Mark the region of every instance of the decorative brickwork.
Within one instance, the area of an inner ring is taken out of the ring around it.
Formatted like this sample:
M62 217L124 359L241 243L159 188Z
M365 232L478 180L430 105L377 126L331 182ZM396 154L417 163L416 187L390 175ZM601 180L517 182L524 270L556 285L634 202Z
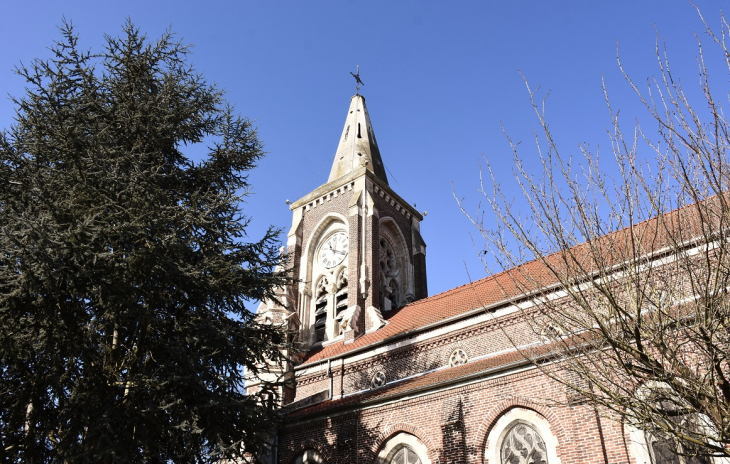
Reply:
M441 335L422 342L418 342L401 347L392 349L362 361L345 363L344 374L347 378L344 382L343 394L349 394L369 388L369 374L361 374L370 370L375 366L385 371L390 381L397 380L435 369L449 366L450 357L456 348L464 350L470 360L512 348L510 336L517 340L527 340L532 332L527 324L520 321L521 313L498 320L492 319L485 322ZM298 377L298 385L304 387L316 380L324 382L324 373L317 373ZM311 393L310 389L297 389L297 400Z
M493 463L484 455L493 438L490 433L501 418L517 410L531 411L549 426L550 435L541 431L546 444L554 447L551 452L564 464L605 463L598 418L593 408L585 405L570 407L551 407L534 402L534 398L564 399L562 386L555 384L533 368L522 372L439 391L428 392L375 406L366 405L354 406L354 412L332 411L329 418L282 430L280 438L292 443L302 440L309 442L324 433L330 458L327 462L353 462L358 454L364 459L359 462L373 462L381 445L398 432L405 432L416 436L426 445L432 462L475 463ZM604 443L611 463L628 463L628 453L620 425L614 423L608 424L602 423ZM358 439L358 452L345 446L350 437Z

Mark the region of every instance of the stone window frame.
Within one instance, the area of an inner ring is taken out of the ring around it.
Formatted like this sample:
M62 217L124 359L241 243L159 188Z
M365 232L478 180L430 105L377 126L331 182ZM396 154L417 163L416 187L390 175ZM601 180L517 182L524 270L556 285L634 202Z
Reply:
M309 294L302 306L303 315L299 317L306 326L305 330L309 333L308 338L314 346L323 346L342 339L335 321L334 296L330 294L327 307L327 327L323 341L317 341L314 329L315 315L316 285L323 276L327 276L331 287L342 268L347 266L349 259L331 269L327 269L318 262L318 252L322 244L331 236L339 232L343 232L349 236L349 222L345 216L335 212L329 212L319 220L309 236L304 247L301 262L300 276L306 284L307 291Z
M648 432L641 428L630 424L625 424L624 428L629 437L629 446L630 456L634 459L631 461L637 464L655 464L655 462L651 455L651 453L647 439ZM730 460L719 458L708 457L709 461L713 463L728 463Z
M381 449L376 459L376 464L390 464L391 460L400 449L407 446L418 456L422 464L432 464L428 456L428 448L416 436L405 432L399 432L390 438Z
M501 415L489 432L484 451L484 464L502 464L500 454L502 445L505 438L512 428L519 423L525 424L536 430L545 443L547 450L547 460L548 464L561 464L561 461L557 454L557 449L559 445L557 438L553 432L547 419L535 410L522 407L515 407L508 410Z
M451 358L457 350L462 350L465 354L467 359L467 363L471 361L477 356L469 345L464 343L461 341L457 341L447 345L440 350L441 365L448 368L456 366L451 366Z
M634 460L636 464L656 464L649 447L648 438L649 432L637 425L626 422L624 425L624 429L629 438L629 454ZM636 392L636 396L642 399L649 400L654 392L663 389L669 389L668 385L658 382L653 381L641 386ZM730 459L708 457L711 463L723 464L730 463ZM700 417L699 421L701 424L702 420ZM681 457L679 458L684 461Z
M316 343L320 343L326 340L326 336L327 320L329 317L331 302L332 298L330 290L331 286L330 281L330 276L327 274L320 274L317 278L314 287L313 286L311 317L312 322L311 327L315 335L314 340ZM316 335L317 331L317 307L320 302L324 303L324 324L322 328L324 339L318 341ZM320 295L320 287L324 291Z
M413 266L411 256L408 249L408 243L398 223L392 218L387 215L379 219L378 255L378 261L380 250L380 241L385 239L394 255L398 271L398 275L387 279L393 281L397 287L397 296L394 309L401 307L411 301L412 301L414 293L413 282ZM385 286L385 282L380 281L381 289ZM382 272L378 263L378 272Z
M401 444L395 448L386 459L389 464L392 464L398 462L404 464L421 464L421 461L418 455L409 445ZM415 456L415 463L413 460L413 456Z
M323 464L326 462L318 452L312 449L308 449L299 454L292 464Z

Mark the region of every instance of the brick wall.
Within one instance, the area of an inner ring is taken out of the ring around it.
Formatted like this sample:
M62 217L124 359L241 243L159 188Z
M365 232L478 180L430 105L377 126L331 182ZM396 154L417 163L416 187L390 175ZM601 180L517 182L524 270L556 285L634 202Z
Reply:
M345 361L344 379L340 370L333 370L336 384L342 384L342 394L349 394L370 388L371 377L378 371L384 371L388 382L400 379L448 365L451 354L458 348L464 349L470 359L510 349L516 344L524 344L537 339L530 325L523 320L522 314L518 313L498 320L494 320L447 333L441 336L408 345L356 362ZM321 371L297 378L296 401L325 389L329 385L324 369L324 362ZM341 390L335 389L336 396Z
M558 444L554 451L562 464L604 463L606 454L612 464L628 463L628 454L621 426L604 418L600 422L592 406L584 405L549 407L550 400L565 400L564 388L556 384L535 369L434 393L393 402L362 410L343 411L326 418L316 418L300 424L292 423L280 431L279 463L290 464L303 449L316 449L330 463L374 463L378 453L391 436L403 431L413 434L427 447L431 463L490 463L484 452L490 440L497 440L489 434L498 419L515 408L533 411L548 423L552 437L543 437L547 444L553 437Z

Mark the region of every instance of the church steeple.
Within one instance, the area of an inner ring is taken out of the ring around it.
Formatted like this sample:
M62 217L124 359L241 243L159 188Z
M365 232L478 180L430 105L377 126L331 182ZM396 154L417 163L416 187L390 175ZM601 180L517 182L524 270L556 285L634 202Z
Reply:
M286 300L294 306L286 309L297 314L286 319L299 328L301 342L322 346L340 341L349 343L366 333L377 330L387 324L388 312L427 296L425 255L426 247L420 233L421 214L390 188L363 96L357 94L352 97L330 176L327 182L290 205L293 215L292 227L287 238L287 262L293 276L297 277L297 284L290 287ZM269 308L263 318L276 308Z
M358 94L352 97L344 126L328 181L331 182L356 170L363 166L388 186L387 177L365 103L365 98Z

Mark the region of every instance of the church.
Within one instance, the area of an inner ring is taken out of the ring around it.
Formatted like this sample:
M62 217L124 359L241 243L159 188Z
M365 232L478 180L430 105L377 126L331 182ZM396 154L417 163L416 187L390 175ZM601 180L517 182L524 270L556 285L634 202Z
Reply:
M270 367L268 379L287 378L292 385L281 390L283 423L276 431L268 461L277 464L351 463L401 464L471 463L476 464L554 464L621 463L644 464L681 461L657 461L647 445L647 436L600 415L593 405L571 400L565 387L549 379L515 348L515 339L529 345L535 335L528 329L518 307L524 300L516 289L510 290L509 278L502 273L428 297L425 244L421 234L422 215L398 195L389 184L364 97L358 93L351 99L327 183L289 205L294 218L287 239L288 264L298 283L278 292L278 303L262 302L256 317L267 323L280 324L297 333L302 350L283 365ZM249 381L248 388L256 388L256 380Z

